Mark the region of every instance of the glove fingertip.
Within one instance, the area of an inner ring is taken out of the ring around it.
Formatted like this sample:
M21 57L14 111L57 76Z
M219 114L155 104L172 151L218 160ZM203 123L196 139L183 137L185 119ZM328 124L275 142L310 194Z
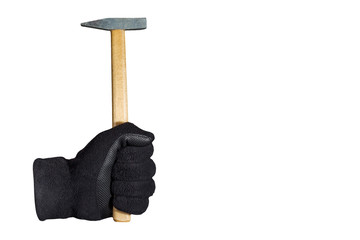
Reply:
M134 124L130 122L128 122L124 124L127 124L132 127L129 128L132 128L132 132L131 130L130 132L138 134L144 135L148 137L150 142L152 142L155 138L154 134L150 132L144 130L138 127Z
M137 134L129 133L131 134L127 134L126 139L126 145L129 146L136 146L141 147L149 145L152 143L153 139L152 137L141 134Z

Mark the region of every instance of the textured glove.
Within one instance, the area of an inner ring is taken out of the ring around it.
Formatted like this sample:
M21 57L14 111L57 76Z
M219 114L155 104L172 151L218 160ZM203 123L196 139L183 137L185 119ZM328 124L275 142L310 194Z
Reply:
M132 214L141 214L146 211L149 202L148 198L154 193L155 184L152 178L155 173L155 164L150 158L153 153L152 141L154 140L154 134L142 130L131 123L125 123L99 134L93 139L78 153L74 159L68 160L62 157L43 159L36 159L33 164L34 178L35 202L37 215L40 220L73 217L90 220L98 220L112 216L112 205L119 210Z

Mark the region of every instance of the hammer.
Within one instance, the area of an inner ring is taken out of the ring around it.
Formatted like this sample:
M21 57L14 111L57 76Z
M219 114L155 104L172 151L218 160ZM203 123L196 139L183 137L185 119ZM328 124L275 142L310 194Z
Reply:
M81 26L105 30L109 30L111 33L111 53L112 75L112 126L114 127L128 121L128 111L127 88L126 65L125 36L125 30L139 30L146 29L146 18L106 18L98 20L82 23ZM130 214L120 211L113 207L113 219L117 222L129 222L131 218Z

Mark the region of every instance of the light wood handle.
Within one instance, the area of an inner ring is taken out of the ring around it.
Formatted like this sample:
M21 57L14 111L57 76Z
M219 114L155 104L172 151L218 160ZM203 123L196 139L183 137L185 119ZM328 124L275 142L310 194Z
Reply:
M126 64L125 37L125 30L111 30L111 53L112 75L112 125L113 127L128 121L128 112L127 89ZM113 207L113 217L114 221L119 222L129 222L131 219L131 215L127 213L120 211Z

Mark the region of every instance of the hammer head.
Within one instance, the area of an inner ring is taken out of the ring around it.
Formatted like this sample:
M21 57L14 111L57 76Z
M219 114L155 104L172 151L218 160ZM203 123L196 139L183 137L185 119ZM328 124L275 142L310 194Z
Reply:
M105 30L115 30L119 29L126 30L137 30L146 29L146 18L104 18L106 19L102 19L83 23L81 23L81 26Z

